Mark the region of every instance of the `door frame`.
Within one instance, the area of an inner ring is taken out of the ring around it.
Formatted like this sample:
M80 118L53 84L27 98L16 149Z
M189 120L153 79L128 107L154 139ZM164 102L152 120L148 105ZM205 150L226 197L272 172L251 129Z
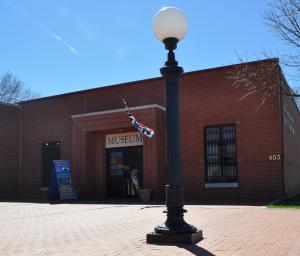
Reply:
M50 170L48 170L48 176L47 180L48 182L47 186L44 182L46 178L44 177L45 173L44 169L48 167L45 163L44 158L44 152L48 149L57 149L58 151L59 159L53 159L50 161L55 160L61 160L61 142L59 141L52 141L50 142L43 142L41 145L41 186L42 190L48 190L51 176L52 166L53 163L51 161L50 166L51 164Z
M108 198L113 197L117 197L109 193L109 185L110 187L109 180L109 167L110 153L114 151L122 151L124 156L124 150L126 150L128 148L132 148L137 147L141 149L141 170L139 170L141 174L139 176L139 181L141 184L141 186L143 186L144 180L144 164L143 145L140 145L136 146L123 147L113 148L105 148L105 161L104 165L105 177L105 184L106 190L105 188L106 197Z

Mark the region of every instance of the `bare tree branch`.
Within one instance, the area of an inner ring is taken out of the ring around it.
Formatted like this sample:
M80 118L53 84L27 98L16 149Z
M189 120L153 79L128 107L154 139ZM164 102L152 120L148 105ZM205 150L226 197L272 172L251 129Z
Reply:
M300 56L299 52L300 48L300 0L273 0L268 4L269 8L263 15L265 21L268 26L272 28L276 35L282 40L292 47L290 54L283 54L281 57L281 63L287 66L298 68L300 68Z
M25 88L22 82L10 72L8 70L0 79L0 101L2 101L10 103L15 103L18 101L31 99L36 98L40 95L34 92L29 88Z
M288 86L282 86L275 74L280 71L279 63L279 59L261 62L259 65L250 65L238 56L239 61L243 65L238 65L230 74L229 76L232 81L233 88L238 88L242 87L246 90L240 100L244 99L255 94L261 97L259 108L265 103L267 99L277 94L281 94L286 96L293 97L295 100L300 99L300 88L294 91ZM268 8L263 17L267 25L272 28L276 35L288 45L290 46L290 51L287 53L276 54L280 57L280 64L294 68L300 73L300 0L268 0ZM266 54L265 50L263 54L265 58L270 58L270 54ZM300 100L297 101L300 108Z
M278 78L276 75L280 71L279 67L279 63L277 59L272 59L263 61L257 65L253 65L253 63L248 63L240 59L241 64L234 67L229 73L229 79L232 80L232 87L236 89L240 88L244 89L244 93L240 100L243 100L251 95L256 94L260 97L260 103L257 109L261 108L267 99L275 95L281 94L287 96L300 98L300 94L296 93L291 89L281 85L278 80Z

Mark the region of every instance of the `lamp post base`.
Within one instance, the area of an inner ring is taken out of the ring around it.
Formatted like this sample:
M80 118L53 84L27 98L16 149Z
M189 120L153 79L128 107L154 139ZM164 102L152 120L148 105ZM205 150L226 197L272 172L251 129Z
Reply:
M203 239L203 235L201 230L196 231L198 232L193 233L189 233L169 234L158 234L154 232L148 233L146 236L146 242L149 244L193 244L198 242L202 240Z
M150 244L187 244L196 243L203 239L202 231L197 229L196 227L190 224L186 223L183 217L183 213L187 211L181 207L169 207L163 212L167 213L167 218L166 222L162 224L155 227L153 232L147 234L146 238L146 242Z

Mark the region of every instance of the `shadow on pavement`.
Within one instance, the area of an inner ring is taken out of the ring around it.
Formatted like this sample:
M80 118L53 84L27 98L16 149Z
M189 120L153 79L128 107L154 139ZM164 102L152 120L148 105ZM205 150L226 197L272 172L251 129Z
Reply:
M188 244L186 245L181 245L177 247L182 248L183 248L188 251L195 255L204 256L215 256L215 254L213 254L203 248L198 246L199 245L193 244Z
M169 247L178 246L176 247L184 249L188 251L194 255L201 256L214 256L216 255L212 253L201 247L196 244L163 244L154 244L157 246L171 246Z

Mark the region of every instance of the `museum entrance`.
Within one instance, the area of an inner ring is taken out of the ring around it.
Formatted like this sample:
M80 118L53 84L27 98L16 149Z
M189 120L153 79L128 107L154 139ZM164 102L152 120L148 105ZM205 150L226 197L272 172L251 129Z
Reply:
M108 197L132 197L137 196L137 186L143 187L143 146L128 146L130 147L110 148L106 148L106 173L107 181L106 185Z

